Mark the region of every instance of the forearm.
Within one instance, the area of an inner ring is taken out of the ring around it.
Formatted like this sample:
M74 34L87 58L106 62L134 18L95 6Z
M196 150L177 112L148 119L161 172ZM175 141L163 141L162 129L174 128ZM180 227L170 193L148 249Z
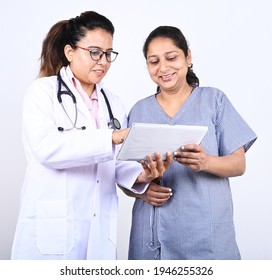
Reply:
M244 174L246 165L245 160L244 149L242 148L229 155L220 157L216 156L206 155L206 162L203 171L205 171L214 175L221 177L231 177L240 176Z

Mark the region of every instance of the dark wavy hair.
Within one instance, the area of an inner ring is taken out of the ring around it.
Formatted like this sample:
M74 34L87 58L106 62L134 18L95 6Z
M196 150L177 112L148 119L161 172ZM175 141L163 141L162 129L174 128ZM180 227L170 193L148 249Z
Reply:
M52 26L45 38L43 42L41 55L40 60L41 60L39 77L43 77L48 76L57 75L60 70L63 66L67 66L69 63L64 53L64 49L65 45L69 44L72 48L76 47L77 42L85 36L87 31L93 30L99 28L101 28L108 32L113 36L114 32L114 27L110 20L104 16L97 13L93 11L87 11L82 13L78 16L69 20L63 20L58 22Z
M171 39L176 47L180 48L184 53L185 57L189 56L188 55L188 44L186 39L181 30L175 27L171 26L159 26L150 33L147 38L144 44L143 49L143 54L147 60L147 56L148 48L152 40L162 37ZM186 78L187 83L192 86L195 87L199 86L199 80L195 73L194 73L192 65L188 68L188 70Z

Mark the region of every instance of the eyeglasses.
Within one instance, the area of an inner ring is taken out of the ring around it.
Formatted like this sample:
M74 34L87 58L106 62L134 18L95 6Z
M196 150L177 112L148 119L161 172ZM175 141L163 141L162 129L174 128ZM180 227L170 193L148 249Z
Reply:
M108 62L112 62L117 58L118 54L119 53L111 50L103 51L99 49L90 49L77 46L77 48L79 48L81 49L89 52L91 57L94 61L98 61L102 59L103 55L105 54L106 59Z

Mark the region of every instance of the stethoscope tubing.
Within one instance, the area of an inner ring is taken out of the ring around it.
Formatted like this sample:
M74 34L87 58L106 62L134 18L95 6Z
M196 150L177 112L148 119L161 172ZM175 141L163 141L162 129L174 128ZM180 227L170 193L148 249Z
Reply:
M77 122L78 114L76 98L75 96L61 77L60 73L59 72L57 76L58 82L58 87L57 98L70 122L71 122L72 126L71 128L65 129L62 127L58 127L59 132L60 131L68 131L74 129L85 130L86 128L85 126L79 127L76 126ZM110 119L110 121L107 126L111 129L117 130L121 129L121 125L119 121L113 115L109 101L103 89L101 87L101 92L105 100L107 107ZM74 122L73 122L63 104L61 94L66 94L70 96L72 99L75 106L75 118ZM64 91L60 90L62 86L64 86L66 90Z

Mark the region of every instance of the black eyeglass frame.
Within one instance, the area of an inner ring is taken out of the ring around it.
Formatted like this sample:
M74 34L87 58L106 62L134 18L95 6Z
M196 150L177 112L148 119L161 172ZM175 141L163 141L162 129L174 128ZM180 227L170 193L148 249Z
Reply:
M76 46L76 47L89 52L91 57L94 61L98 61L102 59L103 55L105 55L106 59L108 62L112 62L115 61L119 53L115 51L111 50L103 51L99 49L94 49L86 48L78 46ZM94 52L99 52L100 54L98 59L94 59L92 55L93 53ZM111 58L111 54L114 54L115 56L113 60L109 60L109 56L108 58L109 53Z

